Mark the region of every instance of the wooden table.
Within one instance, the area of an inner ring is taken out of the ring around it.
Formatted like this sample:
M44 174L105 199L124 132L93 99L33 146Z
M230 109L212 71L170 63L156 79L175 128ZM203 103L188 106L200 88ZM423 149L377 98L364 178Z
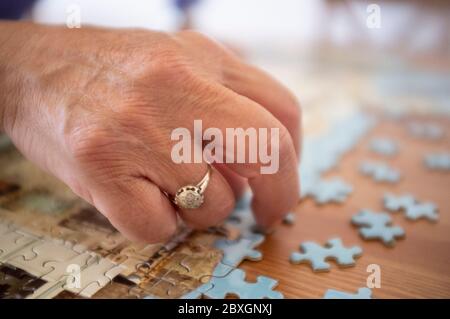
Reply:
M267 237L261 248L265 258L259 262L246 261L240 266L247 271L249 280L254 280L257 275L266 275L279 280L278 290L284 293L286 298L322 298L327 289L335 289L355 293L359 287L365 287L368 275L367 266L371 264L378 264L381 268L381 288L373 290L373 298L450 298L450 172L429 171L423 163L423 156L428 152L450 152L450 118L429 118L421 116L416 118L421 121L431 120L447 130L445 137L437 141L430 141L414 138L407 131L405 125L409 118L398 121L383 121L361 140L357 147L345 156L337 169L330 172L327 176L339 176L353 185L355 190L343 204L326 204L318 207L312 199L303 200L296 209L296 223L290 226L283 225L273 234ZM383 211L382 199L384 192L392 192L396 194L407 192L411 193L421 200L434 202L439 207L440 213L439 221L435 224L423 219L415 222L406 220L403 213L392 214L393 222L404 228L406 235L404 239L398 241L393 248L388 248L378 241L365 241L360 237L356 228L350 224L351 217L361 209L370 209L376 211ZM324 273L314 273L307 264L293 265L288 262L291 252L297 251L300 243L307 240L312 240L322 243L336 236L341 237L345 245L350 246L357 245L363 248L363 254L357 261L355 267L341 269L332 261L331 271ZM359 162L365 159L385 160L402 172L402 180L395 184L387 184L377 183L358 172ZM400 150L398 155L388 158L375 154L368 149L368 141L375 136L389 137L399 142Z

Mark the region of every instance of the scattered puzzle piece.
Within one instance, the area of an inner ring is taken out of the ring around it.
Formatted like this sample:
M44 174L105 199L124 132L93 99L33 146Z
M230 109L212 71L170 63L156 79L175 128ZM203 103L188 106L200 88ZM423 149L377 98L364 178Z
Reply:
M399 238L404 237L405 234L403 229L401 227L397 227L391 226L392 219L388 214L384 213L375 213L368 210L364 210L353 216L351 222L355 225L360 226L359 232L362 237L367 240L379 239L387 246L393 246L397 237Z
M303 197L309 196L313 197L317 203L322 204L332 202L343 202L352 191L353 187L338 178L334 178L329 180L318 180L304 187L303 192Z
M331 259L335 260L338 265L347 267L355 264L355 258L360 256L362 253L362 248L355 246L348 248L344 247L340 238L335 238L330 240L323 246L320 245L314 242L305 242L300 245L300 249L304 253L299 253L295 252L291 254L290 259L291 263L297 264L302 263L310 263L313 271L328 271L331 267L325 260Z
M423 138L427 139L434 140L441 138L444 134L443 128L438 125L433 123L425 123L413 122L408 124L409 131L412 135L419 138Z
M408 194L400 196L396 196L392 194L384 194L384 207L390 211L404 211L407 219L413 220L417 220L421 218L425 218L431 221L438 221L438 212L437 207L433 203L427 202L421 203L414 198L413 196Z
M359 288L357 293L353 294L336 290L331 289L327 290L324 296L324 299L371 299L372 294L372 290L366 287L362 287L364 288Z
M395 196L392 194L388 193L384 195L384 205L386 209L393 211L399 210L414 204L416 202L415 198L411 195L407 194L400 196Z
M425 156L425 164L428 168L436 170L449 171L450 169L450 153L432 153L434 154L429 154Z
M398 145L393 141L389 139L385 138L375 138L370 141L370 149L374 152L383 155L388 156L392 156L398 153Z
M371 176L375 181L380 182L386 182L393 183L398 182L401 176L399 172L391 167L384 163L376 162L370 162L364 161L360 166L360 172L365 175Z
M336 123L326 135L315 137L308 137L304 139L302 149L303 147L301 162L300 160L299 174L302 187L302 192L307 189L313 189L315 184L321 177L324 173L337 166L342 156L353 148L361 138L375 123L375 118L363 113L357 113L352 116Z
M224 254L222 261L222 263L232 266L236 267L245 259L254 261L258 261L262 259L262 253L254 248L258 247L264 240L264 236L260 234L253 234L248 236L239 238L234 240L221 239L215 242L215 247L222 250Z

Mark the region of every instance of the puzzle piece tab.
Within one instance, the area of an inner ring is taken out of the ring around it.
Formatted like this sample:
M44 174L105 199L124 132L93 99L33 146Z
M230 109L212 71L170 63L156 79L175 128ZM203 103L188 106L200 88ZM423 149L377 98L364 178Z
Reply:
M360 256L362 253L362 248L355 246L348 248L344 247L340 238L335 238L330 240L323 246L320 245L315 242L305 242L300 245L300 249L303 253L294 252L291 254L290 259L291 263L295 264L306 263L310 263L313 271L328 271L330 268L330 264L325 261L331 259L335 260L338 265L346 267L355 265L355 258Z
M357 293L353 294L336 290L331 289L327 290L324 296L324 299L371 299L372 295L372 290L366 287L362 287L364 288L359 288Z
M361 164L359 169L362 174L370 176L377 182L385 182L394 183L399 181L401 176L399 172L395 169L384 163L378 162L370 162L366 161Z
M364 210L353 216L351 222L355 225L360 226L359 232L362 237L367 240L378 239L382 241L386 246L393 246L395 243L395 239L404 237L405 233L401 227L391 226L392 218L386 213L375 213L368 210Z
M423 218L427 219L434 222L438 220L438 210L435 204L428 202L420 202L415 199L412 195L407 194L400 196L396 196L392 194L384 194L384 204L385 208L392 212L398 211L402 210L405 214L406 218L412 220L417 220Z

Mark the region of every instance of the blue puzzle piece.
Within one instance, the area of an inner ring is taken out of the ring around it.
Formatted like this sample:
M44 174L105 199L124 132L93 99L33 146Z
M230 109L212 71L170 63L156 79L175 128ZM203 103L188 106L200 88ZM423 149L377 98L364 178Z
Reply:
M208 284L212 285L206 291L202 293L205 297L215 299L223 299L229 295L233 295L243 299L284 299L283 294L272 289L279 283L275 280L265 276L258 276L255 283L250 283L245 281L246 273L240 269L232 269L226 276L220 277L212 277Z
M425 156L425 164L428 168L436 170L449 171L450 169L450 153L432 153L434 154L429 154Z
M254 248L258 246L263 242L265 237L260 234L252 234L245 237L241 237L235 240L220 239L215 242L215 247L222 250L224 254L223 256L222 263L232 266L236 267L245 259L254 261L258 261L262 259L262 253Z
M241 237L250 237L256 234L260 233L256 221L252 212L249 208L244 210L235 210L227 220L226 224L238 230Z
M331 259L335 260L338 265L347 267L355 264L355 258L360 256L362 253L362 249L357 246L347 248L343 246L341 239L337 238L329 240L324 247L314 242L305 242L300 245L300 249L302 253L295 252L291 254L290 259L291 263L297 264L302 263L310 263L313 270L316 271L327 271L330 269L330 265L325 261Z
M303 190L312 189L314 184L321 178L322 174L335 167L339 162L342 156L353 148L361 138L375 123L374 118L363 113L357 113L346 118L342 121L335 123L325 135L317 137L306 137L303 142L303 150L299 168L300 172L301 183Z
M309 196L313 197L317 203L322 204L332 202L343 202L352 191L353 187L338 178L334 178L329 180L322 180L320 179L305 186L303 186L303 197Z
M391 156L395 155L398 151L398 147L396 143L393 141L389 139L385 138L375 138L370 141L370 149L374 152L382 155Z
M243 210L250 209L251 205L252 195L251 191L247 190L242 196L236 203L235 208L237 210Z
M398 197L392 194L388 193L387 192L384 196L384 204L385 208L392 211L396 211L405 207L407 207L415 203L416 201L414 197L412 195L408 194L403 195Z
M401 176L399 172L391 167L384 163L376 162L372 162L364 161L360 166L360 172L365 175L371 176L375 181L380 182L386 182L393 183L398 182Z
M398 197L394 195L390 194L385 194L384 199L384 207L390 211L394 212L402 210L405 214L406 218L413 220L417 220L421 218L425 218L431 221L438 221L438 211L437 207L433 203L427 202L422 203L416 200L412 195L406 194Z
M324 296L324 299L371 299L372 294L372 290L368 288L364 287L363 288L359 288L357 293L353 294L336 290L331 289L327 290Z
M362 237L367 240L378 239L382 241L386 246L394 246L396 237L400 238L405 235L404 231L401 227L397 227L391 226L392 219L388 214L384 213L375 213L368 210L364 210L353 216L351 221L355 225L360 226L359 232Z
M432 123L427 123L413 122L408 125L409 130L412 135L416 137L421 138L435 140L441 138L444 134L444 130L439 125Z

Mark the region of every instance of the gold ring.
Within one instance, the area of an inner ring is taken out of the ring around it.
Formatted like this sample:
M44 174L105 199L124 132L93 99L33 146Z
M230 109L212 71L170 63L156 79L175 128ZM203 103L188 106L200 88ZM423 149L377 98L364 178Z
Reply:
M187 185L182 187L178 189L173 200L174 204L183 209L194 209L198 208L203 204L204 200L204 191L205 191L210 179L211 169L210 165L208 165L208 170L206 174L200 182L196 185Z

